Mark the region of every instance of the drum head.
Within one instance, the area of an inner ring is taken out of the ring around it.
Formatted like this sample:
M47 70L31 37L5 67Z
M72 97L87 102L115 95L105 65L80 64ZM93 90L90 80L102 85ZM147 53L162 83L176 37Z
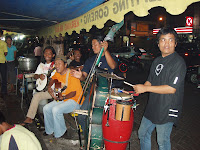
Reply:
M127 100L132 99L132 96L128 94L122 93L118 93L112 92L110 96L112 98L110 99L123 100Z
M43 80L39 79L41 78L37 79L36 84L36 89L39 91L41 91L46 87L47 83L47 77L45 74L45 79Z

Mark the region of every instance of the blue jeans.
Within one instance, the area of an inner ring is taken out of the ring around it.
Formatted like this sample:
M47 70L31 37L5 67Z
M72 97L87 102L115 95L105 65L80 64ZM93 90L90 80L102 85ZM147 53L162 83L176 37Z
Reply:
M64 115L62 114L67 113L69 113L73 111L75 109L80 109L80 105L73 100L71 99L70 99L65 102L63 101L58 101L60 102L55 101L55 100L45 105L43 109L44 117L45 128L45 132L48 134L53 134L54 132L54 136L57 138L61 137L66 131L67 129L65 122Z
M156 128L157 136L157 141L159 148L159 150L169 150L171 149L170 136L172 129L174 123L173 122L169 122L164 124L154 124L149 120L143 116L140 127L138 133L138 134L140 141L141 150L151 150L151 136L154 129Z

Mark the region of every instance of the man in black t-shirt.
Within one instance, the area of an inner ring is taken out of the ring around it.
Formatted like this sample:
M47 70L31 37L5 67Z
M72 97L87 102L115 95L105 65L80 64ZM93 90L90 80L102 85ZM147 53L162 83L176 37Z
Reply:
M177 44L177 34L172 28L166 27L161 29L157 35L158 42L158 46L161 52L161 56L160 56L154 60L151 67L149 76L147 80L144 84L140 84L133 86L136 93L141 93L150 92L149 100L143 117L141 123L138 133L140 141L141 150L147 150L151 149L151 134L156 127L157 135L157 140L160 150L171 150L170 136L172 129L173 125L177 123L178 118L180 117L184 92L184 80L186 72L186 66L184 61L182 57L175 52L175 48Z
M80 68L80 70L82 70L84 65L84 64L81 58L82 55L80 51L78 50L74 50L74 60L69 64L69 68L72 69L76 68Z

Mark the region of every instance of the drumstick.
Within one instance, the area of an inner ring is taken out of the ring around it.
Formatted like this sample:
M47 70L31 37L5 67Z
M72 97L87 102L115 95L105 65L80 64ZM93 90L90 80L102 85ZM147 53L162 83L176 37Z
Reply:
M125 81L124 82L124 83L130 86L134 87L135 85L129 83Z
M131 94L127 91L122 90L122 92L126 94Z

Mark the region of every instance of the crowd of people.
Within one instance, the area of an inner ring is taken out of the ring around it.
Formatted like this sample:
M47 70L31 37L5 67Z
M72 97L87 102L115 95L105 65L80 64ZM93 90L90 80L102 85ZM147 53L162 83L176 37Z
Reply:
M108 42L104 41L102 36L94 36L92 42L92 48L95 55L87 59L85 63L81 61L81 54L79 50L70 51L66 56L62 55L56 55L54 48L50 46L46 47L43 52L44 62L40 62L33 78L43 80L48 77L47 87L33 95L25 120L19 125L11 125L7 123L2 113L0 113L0 121L1 147L3 149L8 149L9 146L17 146L20 150L22 139L20 134L26 134L31 136L31 142L28 138L23 141L27 141L34 146L31 147L34 149L41 149L41 146L35 136L29 131L22 126L33 123L38 107L40 101L46 99L51 99L49 103L44 106L43 110L45 130L43 134L45 136L52 135L56 138L60 138L68 131L65 123L64 114L72 112L76 109L80 109L87 110L89 102L89 94L82 96L83 92L81 82L87 78L97 55L103 48L103 52L99 62L98 67L111 73L118 67L117 58L108 51ZM149 100L139 129L138 134L140 140L141 150L151 149L151 136L152 132L156 127L158 145L160 150L171 150L170 137L173 125L177 125L177 121L181 113L184 90L184 80L186 72L186 68L184 60L174 51L177 44L177 34L173 29L166 27L161 29L157 35L158 46L162 54L153 61L147 81L143 84L134 85L133 88L137 94L148 92L150 93ZM1 90L1 95L7 94L7 76L5 71L6 64L12 66L12 63L16 55L16 49L11 44L12 38L8 37L6 39L7 44L0 40L0 72L2 77ZM82 115L78 115L78 120L83 130L86 128L86 116ZM10 66L8 74L10 73L8 81L13 84L12 75L13 71Z

